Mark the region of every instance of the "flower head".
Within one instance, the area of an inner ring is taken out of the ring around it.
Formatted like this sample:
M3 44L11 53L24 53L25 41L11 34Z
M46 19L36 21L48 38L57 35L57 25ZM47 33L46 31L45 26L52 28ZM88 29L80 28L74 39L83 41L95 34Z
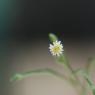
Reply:
M55 43L54 41L52 45L51 43L49 48L52 55L56 56L60 56L63 52L64 51L63 48L63 44L62 46L61 41L55 41Z

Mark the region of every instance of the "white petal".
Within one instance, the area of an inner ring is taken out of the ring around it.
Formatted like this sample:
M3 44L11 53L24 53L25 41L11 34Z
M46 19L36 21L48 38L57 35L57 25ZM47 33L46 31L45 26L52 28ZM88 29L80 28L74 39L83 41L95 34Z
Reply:
M52 49L53 47L53 45L51 43L49 49Z

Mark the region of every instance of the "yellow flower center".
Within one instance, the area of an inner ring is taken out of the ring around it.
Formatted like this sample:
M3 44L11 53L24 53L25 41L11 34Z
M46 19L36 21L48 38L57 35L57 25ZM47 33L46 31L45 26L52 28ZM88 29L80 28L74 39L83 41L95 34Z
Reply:
M53 51L56 53L58 53L60 49L61 48L57 46L55 47L54 47Z

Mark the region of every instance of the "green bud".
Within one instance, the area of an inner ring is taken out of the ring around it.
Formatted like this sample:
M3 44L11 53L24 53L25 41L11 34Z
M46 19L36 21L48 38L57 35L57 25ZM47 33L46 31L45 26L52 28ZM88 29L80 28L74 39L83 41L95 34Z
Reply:
M52 33L50 33L49 36L50 41L53 42L57 41L58 39L56 35Z

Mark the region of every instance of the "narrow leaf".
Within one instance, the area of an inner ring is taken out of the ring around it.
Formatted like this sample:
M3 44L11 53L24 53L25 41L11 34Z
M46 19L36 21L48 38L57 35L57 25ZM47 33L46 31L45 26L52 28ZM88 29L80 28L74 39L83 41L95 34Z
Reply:
M10 81L14 81L21 80L28 77L32 76L34 74L38 74L47 73L55 76L62 79L69 80L66 78L67 77L59 73L54 70L46 68L47 69L43 69L33 70L29 72L21 73L15 74L10 80Z

